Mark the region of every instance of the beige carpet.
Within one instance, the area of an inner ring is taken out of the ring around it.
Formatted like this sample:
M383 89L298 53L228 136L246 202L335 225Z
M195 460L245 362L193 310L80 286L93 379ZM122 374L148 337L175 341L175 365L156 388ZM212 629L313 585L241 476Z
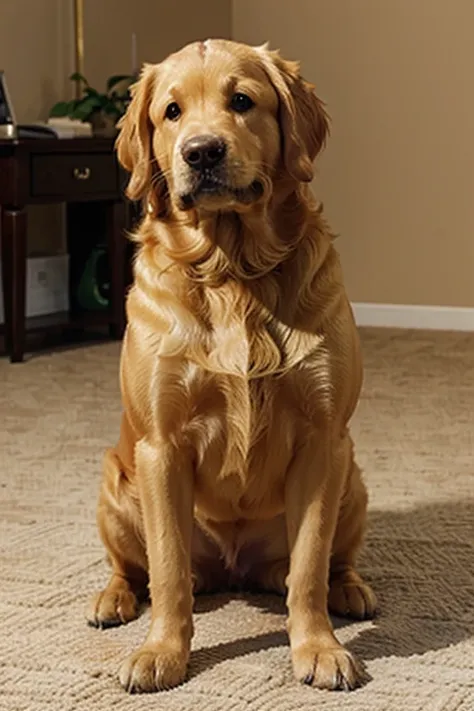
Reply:
M430 334L373 331L363 333L366 368L365 391L353 427L371 493L370 533L361 565L380 597L382 612L377 621L359 624L338 623L338 636L366 662L373 680L364 688L352 693L322 692L298 686L292 679L282 603L275 597L209 597L197 601L196 629L189 681L179 689L153 696L129 697L119 686L115 675L120 662L144 637L149 613L127 627L100 632L86 627L82 612L88 596L106 582L107 570L93 520L102 449L116 439L119 418L118 345L112 344L37 356L22 366L0 361L0 707L1 711L108 711L113 710L227 711L474 711L474 353L474 335Z

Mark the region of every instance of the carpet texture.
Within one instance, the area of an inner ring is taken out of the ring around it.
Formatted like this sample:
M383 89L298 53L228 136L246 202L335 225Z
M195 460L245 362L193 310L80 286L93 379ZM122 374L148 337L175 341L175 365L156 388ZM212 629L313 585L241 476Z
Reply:
M95 526L95 507L103 448L115 442L119 425L118 344L109 344L36 356L23 365L12 366L3 358L0 368L0 711L147 711L341 711L474 711L474 335L363 331L366 374L364 394L353 423L353 432L371 494L369 534L360 566L379 596L382 614L373 622L352 624L336 620L337 636L365 661L373 681L353 693L322 692L297 685L292 678L283 603L276 597L223 596L199 598L196 603L195 634L188 682L176 690L149 696L128 696L117 683L117 669L123 658L143 640L149 620L149 610L137 621L117 630L97 631L87 627L82 613L88 597L106 583L108 571Z

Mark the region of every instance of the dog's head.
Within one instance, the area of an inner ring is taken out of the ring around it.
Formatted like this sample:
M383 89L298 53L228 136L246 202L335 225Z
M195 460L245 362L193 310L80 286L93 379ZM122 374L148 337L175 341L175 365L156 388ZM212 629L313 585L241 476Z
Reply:
M221 40L190 44L158 65L146 65L134 89L131 103L120 124L120 133L117 143L119 160L131 174L127 195L134 200L146 198L158 213L164 211L169 199L178 210L198 209L227 211L243 209L268 196L277 177L308 182L313 178L312 163L324 143L328 128L327 116L311 85L301 78L298 64L283 60L278 53L269 51L266 46L257 48Z

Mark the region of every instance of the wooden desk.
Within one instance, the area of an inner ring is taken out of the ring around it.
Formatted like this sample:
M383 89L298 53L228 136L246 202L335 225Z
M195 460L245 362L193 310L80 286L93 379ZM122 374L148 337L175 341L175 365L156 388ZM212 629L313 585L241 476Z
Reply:
M65 139L40 138L36 139L0 140L0 177L1 253L5 323L5 346L12 362L23 361L27 330L25 317L27 246L27 206L40 203L68 203L68 240L81 239L77 229L84 204L103 210L104 228L109 258L111 306L107 312L90 314L91 323L101 320L108 325L113 337L121 337L125 324L126 255L127 243L124 232L128 224L127 204L123 196L124 176L116 160L113 139L85 138ZM88 313L69 313L64 318L65 323L76 322L85 327L88 323ZM82 236L95 224L93 219L82 221Z

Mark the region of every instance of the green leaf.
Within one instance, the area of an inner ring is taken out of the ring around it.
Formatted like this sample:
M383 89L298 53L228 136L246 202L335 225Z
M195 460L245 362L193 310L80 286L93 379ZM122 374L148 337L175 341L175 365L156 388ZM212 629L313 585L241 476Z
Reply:
M109 100L107 96L103 94L99 94L101 95L98 95L97 100L101 108L105 107L108 104Z
M115 101L113 105L110 109L109 113L114 115L118 118L117 119L121 117L125 112L125 106L123 102L119 101Z
M72 81L79 82L83 82L87 87L89 84L87 80L82 74L78 72L75 72L70 75L69 79Z
M112 75L107 81L107 91L110 91L113 87L122 82L126 80L130 83L134 80L134 77L130 75Z
M121 115L120 112L116 106L112 105L107 105L109 106L104 107L104 111L107 115L112 116L117 118Z
M93 112L101 108L102 102L96 97L89 97L78 103L71 115L72 118L80 120L84 122L88 120Z
M87 86L86 88L85 86L84 93L88 96L100 97L104 95L102 95L96 90L89 86Z
M50 117L64 117L69 114L70 106L70 102L58 102L50 109Z

